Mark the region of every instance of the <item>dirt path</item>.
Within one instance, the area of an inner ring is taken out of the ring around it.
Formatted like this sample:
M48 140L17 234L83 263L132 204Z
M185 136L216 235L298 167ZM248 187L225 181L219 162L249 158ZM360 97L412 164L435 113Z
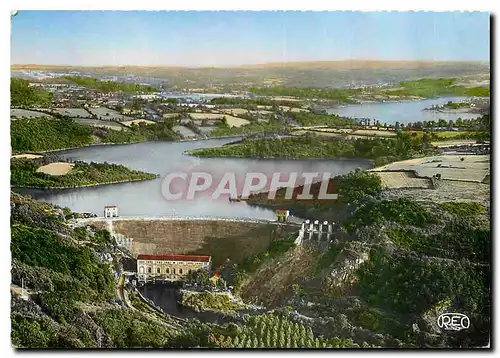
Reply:
M51 163L44 166L39 167L36 172L39 172L55 176L58 176L67 174L74 166L74 164L63 162L54 162L56 163Z

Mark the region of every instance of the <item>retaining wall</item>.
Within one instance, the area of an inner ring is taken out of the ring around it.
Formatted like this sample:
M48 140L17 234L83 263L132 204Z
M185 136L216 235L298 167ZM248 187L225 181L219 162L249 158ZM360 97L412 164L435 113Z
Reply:
M133 239L132 250L133 255L144 254L196 254L213 256L213 264L217 266L225 262L227 258L236 263L253 254L266 250L271 240L278 235L284 235L288 232L298 231L296 227L279 227L274 223L266 223L235 221L209 220L124 220L114 220L110 228L108 221L93 221L93 224L100 228L112 229L116 233L124 235L129 238Z

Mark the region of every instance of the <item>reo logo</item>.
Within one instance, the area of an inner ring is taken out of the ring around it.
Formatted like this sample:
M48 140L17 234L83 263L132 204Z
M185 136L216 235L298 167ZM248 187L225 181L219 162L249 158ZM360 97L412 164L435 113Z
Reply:
M460 331L460 330L469 328L470 324L470 319L466 315L459 313L444 313L439 316L437 320L437 324L441 329L448 330Z

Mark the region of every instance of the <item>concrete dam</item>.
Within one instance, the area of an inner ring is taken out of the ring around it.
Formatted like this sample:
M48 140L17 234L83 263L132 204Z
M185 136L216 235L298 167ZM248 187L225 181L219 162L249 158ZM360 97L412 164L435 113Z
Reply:
M127 218L121 217L112 219L96 218L83 220L101 229L106 229L115 234L120 234L132 240L131 251L135 256L139 254L167 254L171 253L209 255L213 256L213 263L220 266L228 257L232 262L237 263L252 255L266 250L271 240L284 236L290 233L297 232L301 225L285 224L278 225L277 222L269 221L228 220L207 218L193 219L153 218Z

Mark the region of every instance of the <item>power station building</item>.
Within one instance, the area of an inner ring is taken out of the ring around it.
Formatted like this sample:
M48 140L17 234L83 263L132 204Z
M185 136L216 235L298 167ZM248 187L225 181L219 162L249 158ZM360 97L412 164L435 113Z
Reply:
M179 281L185 276L195 271L204 269L206 270L210 270L212 261L211 256L193 255L176 255L172 254L164 255L159 255L139 254L137 258L137 266L138 280L144 282L154 280L175 281Z

